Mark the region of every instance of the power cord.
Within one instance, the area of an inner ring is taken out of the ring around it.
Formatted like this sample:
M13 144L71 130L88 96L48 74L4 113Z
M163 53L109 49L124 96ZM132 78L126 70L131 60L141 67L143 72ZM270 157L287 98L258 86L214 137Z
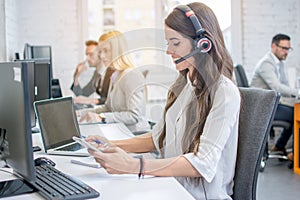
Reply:
M206 200L207 200L207 196L206 189L205 187L203 178L201 176L201 179L200 177L201 181L204 193L205 199Z
M31 186L27 186L25 182L24 183L24 179L13 172L6 170L2 168L0 168L0 172L1 171L14 175L18 177L18 179L14 179L6 181L0 181L0 198L4 195L10 194L9 197L10 195L21 194L24 190L24 186L31 188ZM11 191L8 194L7 191L9 190ZM12 186L14 190L10 190L11 189ZM31 189L27 191L34 191ZM10 168L6 167L4 168L8 169ZM20 185L17 185L18 184Z

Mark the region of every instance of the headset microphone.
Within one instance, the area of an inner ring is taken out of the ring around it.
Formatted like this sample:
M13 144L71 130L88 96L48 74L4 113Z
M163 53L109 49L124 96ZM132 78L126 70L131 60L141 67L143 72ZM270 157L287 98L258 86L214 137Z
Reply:
M178 64L183 61L189 58L189 57L193 56L201 51L201 48L198 48L194 50L190 53L175 61L175 64Z
M177 64L200 52L203 53L207 53L211 50L212 46L212 44L211 40L206 37L205 36L205 29L202 28L201 24L196 16L194 12L189 6L185 5L180 5L176 7L176 8L184 13L186 17L190 19L193 25L196 32L196 36L194 39L194 40L196 44L195 50L194 50L190 53L175 61L175 64Z

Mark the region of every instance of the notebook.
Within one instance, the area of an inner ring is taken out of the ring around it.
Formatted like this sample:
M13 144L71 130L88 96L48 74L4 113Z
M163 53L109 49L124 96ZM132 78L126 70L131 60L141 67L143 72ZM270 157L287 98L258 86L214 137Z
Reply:
M73 104L72 97L61 97L63 98L48 99L34 102L34 106L36 115L38 119L40 130L45 151L48 154L62 155L79 156L89 156L87 150L77 143L71 138L74 136L81 137L81 135L77 120L76 115Z

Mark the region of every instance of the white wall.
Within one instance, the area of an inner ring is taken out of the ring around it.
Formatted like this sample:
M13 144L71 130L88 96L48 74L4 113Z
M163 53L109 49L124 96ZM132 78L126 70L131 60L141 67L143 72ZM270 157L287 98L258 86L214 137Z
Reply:
M87 11L81 8L87 8L85 0L53 0L49 1L31 0L22 1L14 0L4 0L6 17L5 15L6 31L6 54L1 51L1 55L5 58L4 61L13 60L15 52L19 52L22 58L24 45L26 43L34 45L52 45L52 56L54 77L59 78L61 81L62 87L64 94L71 94L69 91L69 87L72 82L72 76L77 63L84 58L84 44L86 32L83 27L86 22L85 14ZM1 27L4 25L0 22ZM1 37L4 35L0 33Z
M70 95L69 88L72 81L72 77L76 64L84 58L84 41L87 39L98 39L96 38L88 38L87 33L87 0L22 0L0 0L0 61L4 61L13 60L15 52L23 53L24 43L52 45L53 58L54 76L58 78L62 81L63 92ZM259 0L232 0L232 25L231 30L232 40L232 54L234 62L243 64L249 77L251 77L254 67L257 62L270 48L270 44L272 36L280 32L285 33L291 36L294 50L289 56L287 60L287 66L294 67L294 70L290 70L290 76L300 76L300 60L298 56L300 53L300 0L288 0L284 1L272 0L261 1Z
M272 37L278 33L283 33L291 36L291 44L294 49L294 51L288 56L286 65L290 68L290 79L295 79L296 74L300 75L300 60L298 55L300 54L300 8L300 0L288 0L284 1L272 0L263 1L257 0L232 0L232 5L236 9L232 9L233 13L232 25L233 37L232 39L236 44L233 51L236 56L236 60L245 67L248 76L251 78L254 68L259 59L268 51L270 50Z
M4 0L0 0L0 61L2 61L6 60L6 33L5 16L5 7Z

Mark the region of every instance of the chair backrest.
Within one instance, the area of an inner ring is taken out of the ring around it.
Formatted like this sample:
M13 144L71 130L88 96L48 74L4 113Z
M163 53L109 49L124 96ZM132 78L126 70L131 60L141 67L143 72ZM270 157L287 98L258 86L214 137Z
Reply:
M242 65L239 64L234 67L234 72L236 79L237 85L240 87L249 87L249 85L247 77L244 69Z
M274 115L278 104L279 96L275 91L252 88L239 88L241 95L241 106L239 122L239 130L238 147L237 158L234 181L233 198L235 200L256 200L256 191L257 179L260 167L261 160L266 143L268 134L270 130Z

